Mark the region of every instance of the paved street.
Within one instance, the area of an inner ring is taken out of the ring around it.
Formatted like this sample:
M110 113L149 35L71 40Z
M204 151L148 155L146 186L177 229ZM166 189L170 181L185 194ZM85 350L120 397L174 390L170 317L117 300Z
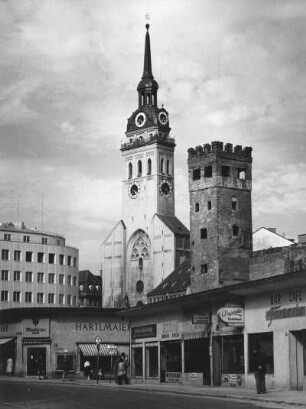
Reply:
M226 409L237 409L244 408L255 409L263 406L258 403L240 402L218 398L193 396L189 395L184 396L173 393L166 393L146 390L142 391L117 387L100 387L94 384L87 386L64 383L53 384L41 382L42 383L24 382L0 381L0 409L47 409L98 408L107 408L156 409L180 408L189 409L193 408ZM269 407L278 407L274 405Z

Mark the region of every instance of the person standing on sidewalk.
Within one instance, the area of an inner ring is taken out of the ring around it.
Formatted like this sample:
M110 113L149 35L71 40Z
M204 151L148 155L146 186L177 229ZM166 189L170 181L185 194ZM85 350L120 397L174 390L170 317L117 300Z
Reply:
M263 353L262 354L260 345L257 345L255 350L253 352L254 366L255 370L254 373L256 385L257 394L262 394L266 393L265 376L266 368L265 357Z

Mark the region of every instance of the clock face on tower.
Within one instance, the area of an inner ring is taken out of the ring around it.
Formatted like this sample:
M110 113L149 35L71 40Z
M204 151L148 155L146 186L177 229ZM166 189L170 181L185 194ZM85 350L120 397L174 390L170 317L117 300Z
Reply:
M141 112L137 114L135 119L135 123L137 127L141 127L145 124L146 118L146 117L145 113Z
M172 186L171 181L164 179L160 182L159 186L159 190L161 195L168 198L169 197L171 197L172 193Z
M159 121L162 125L166 125L168 122L168 117L166 113L166 112L163 111L159 113L158 117Z
M134 182L129 185L128 193L130 198L135 199L139 196L140 192L140 186L139 182Z

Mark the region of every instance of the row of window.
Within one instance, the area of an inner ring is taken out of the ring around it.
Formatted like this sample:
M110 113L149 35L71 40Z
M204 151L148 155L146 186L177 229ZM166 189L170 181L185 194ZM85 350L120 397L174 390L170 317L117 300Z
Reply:
M238 198L233 196L231 202L231 209L235 211L238 209ZM200 210L200 205L197 201L195 204L195 212L199 212ZM207 201L207 210L211 210L212 208L212 203L209 199L209 201Z
M222 165L221 168L221 176L224 177L230 177L231 175L231 167L226 165ZM213 167L210 165L204 167L204 178L211 178L213 175ZM237 178L240 180L245 180L246 178L246 169L242 168L236 169L237 171ZM193 180L199 180L201 177L201 170L202 169L198 168L193 170Z
M169 158L166 162L166 165L165 165L163 157L160 162L160 173L170 175L170 163ZM138 160L137 165L137 177L141 177L143 173L143 169L142 162L141 160ZM128 168L128 179L132 179L133 177L133 167L132 163L129 163ZM152 172L152 162L150 158L147 161L147 173L145 174L150 175Z
M65 284L71 286L73 282L73 286L77 286L77 277L73 277L70 275L65 276L64 274L59 274L58 277L58 284ZM45 283L45 276L49 277L48 278L48 284L55 284L55 278L56 278L54 273L49 273L48 276L43 272L38 272L37 275L37 283ZM10 274L8 270L1 270L1 281L10 281ZM22 275L21 271L14 271L13 274L13 281L16 282L21 282ZM30 271L26 271L24 275L25 275L25 277L24 281L27 282L33 282L34 274ZM66 281L65 279L66 276Z
M64 294L58 294L58 304L61 305L76 306L76 296L71 296L70 294L66 295L66 305L65 302L65 298ZM33 303L34 301L33 292L23 292L23 299L25 303ZM19 291L12 291L12 301L18 303L22 303L22 293ZM6 290L1 290L1 302L9 302L11 294ZM46 302L44 293L40 292L36 294L36 302L39 304L45 304ZM55 293L47 293L47 304L55 304L56 298Z
M3 238L4 241L12 241L12 234L10 233L4 233ZM31 236L25 235L23 237L23 242L28 243L32 241L31 238ZM41 240L41 244L47 245L48 243L48 238L46 237L42 237ZM56 242L57 245L61 245L61 240L59 239L57 239ZM33 241L36 243L37 243L37 241ZM37 239L36 235L35 238ZM16 241L15 239L14 241Z
M56 253L50 253L46 254L43 252L38 252L36 255L36 259L37 263L44 263L48 262L50 264L56 264ZM59 254L58 259L58 265L65 265L70 266L77 267L77 257L67 256L66 257L62 254ZM14 250L13 256L13 260L18 262L23 260L23 253L19 250ZM34 262L35 260L34 256L34 252L30 251L26 251L24 256L26 262ZM10 250L6 249L2 249L1 257L2 255L2 260L6 261L10 260Z
M240 229L238 225L233 225L232 228L232 235L235 237L239 236L240 230ZM208 235L208 231L207 228L201 228L200 231L200 235L201 239L207 239Z

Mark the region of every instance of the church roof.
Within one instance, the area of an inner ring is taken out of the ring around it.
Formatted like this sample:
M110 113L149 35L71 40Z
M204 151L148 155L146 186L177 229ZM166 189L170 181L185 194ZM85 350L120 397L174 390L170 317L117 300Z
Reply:
M190 285L190 260L185 260L168 276L156 287L146 295L149 297L166 294L185 292Z
M185 236L190 236L190 232L189 231L181 221L175 216L168 216L157 214L157 215L162 222L176 235Z

